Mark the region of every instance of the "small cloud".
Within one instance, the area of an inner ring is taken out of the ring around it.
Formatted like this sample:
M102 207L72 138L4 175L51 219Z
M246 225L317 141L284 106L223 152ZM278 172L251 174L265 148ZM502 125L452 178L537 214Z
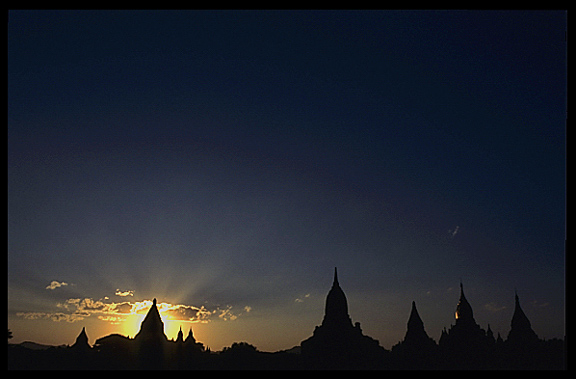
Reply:
M451 238L454 238L456 234L457 234L459 230L459 226L458 225L453 229L449 229L448 232L451 236Z
M119 324L124 321L126 321L126 318L122 318L117 316L98 316L98 320L99 319L106 322L110 322L110 324L115 325Z
M491 302L484 305L484 308L490 312L495 313L503 310L506 309L506 306L498 306L497 303L493 302Z
M232 306L228 306L228 308L223 310L221 309L219 309L220 313L218 317L224 320L225 321L232 320L232 321L237 319L239 317L238 316L233 314L231 311Z
M305 299L310 298L310 293L307 294L302 297L304 298L297 298L296 297L295 302L301 303L304 302Z
M175 305L162 303L161 302L159 311L163 314L174 320L178 320L194 322L200 322L204 323L209 321L212 314L217 311L210 311L203 306L199 307L194 306L190 305L179 304Z
M532 306L537 308L541 308L549 306L549 303L547 302L542 303L536 300L533 300L531 303Z
M118 296L124 297L129 296L134 296L134 292L133 290L121 291L120 289L116 289L115 295Z
M46 289L53 290L60 287L69 285L65 282L52 281L49 285L44 288Z

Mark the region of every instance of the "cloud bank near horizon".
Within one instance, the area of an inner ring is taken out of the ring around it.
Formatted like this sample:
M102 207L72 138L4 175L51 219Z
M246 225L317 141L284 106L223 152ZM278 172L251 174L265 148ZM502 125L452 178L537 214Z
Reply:
M86 297L84 298L71 298L56 304L59 311L55 312L18 312L16 316L29 320L45 319L57 322L64 321L72 323L96 315L99 320L116 324L126 321L127 317L131 315L142 315L147 313L152 305L152 300L113 302L106 298L98 300ZM174 304L163 302L157 304L158 311L164 320L198 323L206 323L217 320L230 321L236 320L240 316L251 311L252 307L246 306L240 311L236 311L232 306L208 308L203 305L199 307L187 304Z

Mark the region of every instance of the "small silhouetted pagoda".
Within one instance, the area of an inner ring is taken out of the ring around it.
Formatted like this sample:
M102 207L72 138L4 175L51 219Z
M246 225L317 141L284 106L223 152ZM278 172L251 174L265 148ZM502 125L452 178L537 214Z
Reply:
M515 308L511 323L511 329L507 338L507 343L510 345L521 346L523 347L532 346L537 343L539 339L537 335L533 330L530 322L521 307L517 293L515 295Z
M505 351L507 355L507 360L511 368L533 369L538 368L539 358L543 344L532 328L529 320L520 306L519 298L516 292L515 297L515 308L511 323L511 329L505 343Z
M76 339L75 343L70 347L72 350L80 352L85 351L89 351L91 348L88 342L88 338L84 327L83 326L82 330Z
M450 361L452 368L461 369L474 369L485 368L488 363L488 354L490 346L490 341L485 332L476 322L473 315L473 310L464 293L462 281L460 284L460 298L456 308L455 317L455 324L447 331L443 331L439 342L439 346L445 360Z
M339 284L337 270L335 267L333 284L326 298L325 312L322 324L316 327L311 337L301 342L301 354L313 368L342 368L355 367L370 368L382 363L382 355L385 351L376 340L362 334L359 322L353 325L348 312L347 299Z
M179 332L178 332L176 341L175 342L180 345L182 345L184 341L183 336L182 327L180 326Z
M403 340L392 348L392 357L399 368L420 369L433 368L436 360L437 346L435 341L429 337L424 328L424 324L417 311L415 302L413 301L410 315L408 321L406 334Z
M184 348L188 351L195 352L201 352L205 350L203 343L199 342L198 343L193 335L192 329L190 326L189 332L183 344Z

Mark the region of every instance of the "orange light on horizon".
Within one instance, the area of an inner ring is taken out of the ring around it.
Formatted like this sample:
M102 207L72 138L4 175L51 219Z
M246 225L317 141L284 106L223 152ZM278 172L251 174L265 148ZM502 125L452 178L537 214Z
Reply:
M205 315L209 315L212 313L202 308L198 308L162 302L156 305L161 318L164 324L164 332L168 339L176 339L181 326L184 334L187 334L189 329L193 323L204 323L208 321L200 319ZM116 316L105 316L100 319L120 326L124 335L132 338L140 331L141 325L152 304L152 300L143 300L143 301L131 303L131 308L129 313L119 314ZM200 318L195 318L199 313Z

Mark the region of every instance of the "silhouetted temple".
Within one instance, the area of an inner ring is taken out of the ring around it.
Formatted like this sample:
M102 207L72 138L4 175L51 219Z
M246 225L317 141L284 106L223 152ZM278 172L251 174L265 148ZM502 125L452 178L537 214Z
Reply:
M424 328L424 324L417 311L415 302L413 301L410 315L408 321L406 334L403 340L392 348L392 358L395 364L395 368L410 369L427 369L436 368L437 364L437 351L438 347L435 341L429 337Z
M538 368L541 363L539 356L545 354L545 347L543 343L532 329L531 324L521 307L517 293L515 295L515 308L511 323L511 329L505 343L505 348L506 358L511 368L529 368L527 369Z
M515 308L506 342L499 334L496 339L489 325L486 331L479 326L474 318L473 310L465 295L462 283L460 283L460 298L456 306L455 323L447 330L443 329L438 345L427 333L413 300L404 338L389 351L381 347L377 340L363 334L358 321L353 325L348 310L347 298L339 284L337 272L335 268L333 283L327 295L322 323L315 328L312 336L301 342L300 346L284 351L272 353L261 352L246 342L235 343L219 352L212 352L194 338L191 327L185 339L181 326L175 340L169 340L164 333L164 326L155 298L142 323L140 329L134 338L113 334L98 339L91 348L85 328L80 332L73 345L66 347L52 347L43 351L32 350L19 345L8 344L8 369L14 369L562 369L566 369L565 340L555 339L545 341L538 338L520 304L519 297L515 294Z
M488 359L488 352L490 348L490 340L487 336L486 331L479 326L474 319L472 307L465 296L462 283L460 283L460 298L456 308L455 317L455 324L447 331L443 331L439 343L440 351L443 356L444 360L449 361L454 368L471 368L475 369L484 368L489 364Z
M166 343L169 341L164 333L164 324L160 316L156 303L155 297L153 303L142 323L139 331L134 338L134 342L136 345L137 353L140 360L140 366L144 368L158 369L163 368L164 355L166 348Z
M135 335L134 340L139 342L148 344L150 343L155 344L159 344L168 340L164 333L164 324L160 316L156 303L156 299L154 297L153 302L151 307L145 317L141 325L140 331Z
M198 354L204 352L204 345L196 341L190 328L186 339L183 338L182 328L180 328L176 341L169 341L164 332L164 324L157 307L157 302L155 298L143 321L139 331L133 339L116 334L110 335L97 340L95 345L100 352L114 356L111 360L115 360L116 355L122 356L129 362L134 360L134 368L155 369L180 369L184 368L188 369L197 368L199 363Z
M337 270L335 267L333 284L326 298L325 314L321 325L316 327L311 337L301 342L301 353L304 359L311 363L312 368L349 368L353 367L370 368L378 366L381 362L386 351L379 345L378 341L362 334L359 321L354 326L348 313L347 299L338 282Z
M84 327L83 326L82 330L76 339L75 343L71 346L71 349L73 349L77 351L87 351L91 349L91 348L88 342L88 338Z
M521 307L517 293L515 295L515 308L511 323L511 329L507 338L507 343L509 346L514 348L519 347L533 347L538 342L539 338L533 330L530 322Z

